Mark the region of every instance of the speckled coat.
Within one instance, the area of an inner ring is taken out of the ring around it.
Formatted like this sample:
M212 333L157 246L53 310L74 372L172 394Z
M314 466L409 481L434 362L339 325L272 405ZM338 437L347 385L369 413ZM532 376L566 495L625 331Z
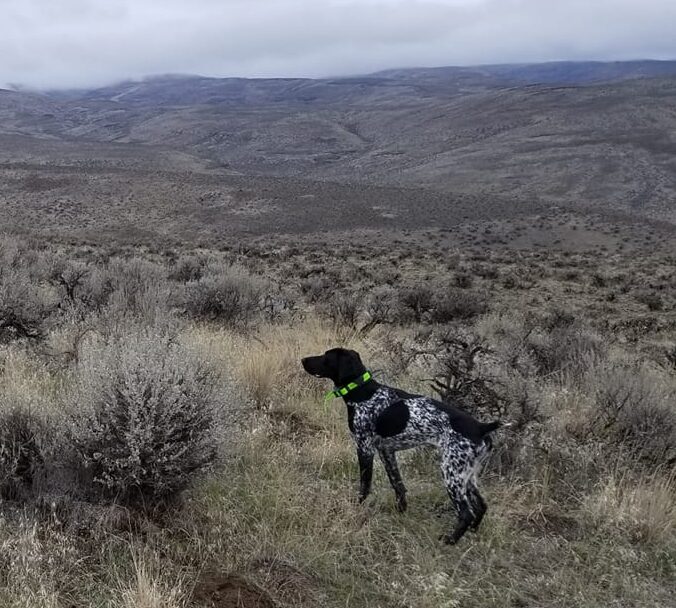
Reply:
M397 451L427 444L436 446L440 452L443 480L458 515L458 522L452 533L443 536L447 543L456 543L468 528L477 529L487 509L486 505L477 488L477 476L490 452L492 443L489 434L499 427L499 422L481 423L458 407L437 401L429 397L414 395L376 382L365 368L357 351L341 348L333 348L320 355L302 358L302 364L306 372L318 378L330 378L336 387L329 396L342 396L347 407L349 428L356 444L360 471L360 502L367 498L371 488L374 454L378 452L396 496L398 510L406 510L406 489L402 481L395 455Z
M477 529L486 511L486 505L477 488L477 476L489 454L492 443L488 434L497 427L497 423L481 424L461 411L424 396L412 395L391 387L380 385L367 400L353 401L348 393L344 398L348 412L348 423L356 445L360 468L360 500L364 500L369 494L371 486L373 456L378 452L395 493L399 510L406 510L406 490L400 475L395 455L396 451L424 445L435 445L440 453L443 480L460 519L454 533L444 536L447 542L455 544L468 528Z

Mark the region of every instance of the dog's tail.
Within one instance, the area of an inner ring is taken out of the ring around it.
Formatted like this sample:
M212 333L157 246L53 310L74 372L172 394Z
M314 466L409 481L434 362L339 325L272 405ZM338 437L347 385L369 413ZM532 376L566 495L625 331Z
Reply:
M501 421L497 420L489 423L484 423L480 424L480 435L482 438L498 429L502 425Z

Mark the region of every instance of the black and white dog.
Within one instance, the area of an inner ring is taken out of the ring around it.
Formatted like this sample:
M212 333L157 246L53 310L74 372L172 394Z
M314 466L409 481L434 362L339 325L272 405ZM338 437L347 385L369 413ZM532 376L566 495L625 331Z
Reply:
M322 355L302 359L303 368L314 376L332 380L336 388L326 398L341 396L347 405L349 427L356 444L360 471L360 503L370 494L374 455L377 450L396 495L398 511L406 510L406 489L402 481L395 456L396 451L426 444L437 446L441 455L441 467L444 483L458 515L458 522L453 532L443 536L446 543L455 544L469 528L477 530L487 509L486 505L477 488L477 476L490 452L492 444L489 434L498 428L499 422L481 423L460 409L424 396L414 395L376 382L363 364L357 351L335 348Z

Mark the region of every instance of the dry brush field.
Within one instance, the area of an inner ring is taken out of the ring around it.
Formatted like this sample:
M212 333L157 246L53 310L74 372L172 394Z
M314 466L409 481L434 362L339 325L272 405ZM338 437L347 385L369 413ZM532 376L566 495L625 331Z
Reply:
M673 250L658 241L622 252L622 229L604 231L610 250L488 247L500 226L462 236L467 246L459 247L442 234L350 241L273 237L217 247L157 246L0 236L0 606L167 608L182 607L364 606L379 607L653 607L673 605L676 571L676 279ZM458 401L483 421L499 417L513 426L497 432L495 451L482 479L490 510L480 531L450 548L437 541L453 519L432 451L409 452L402 459L402 472L409 489L409 511L399 515L384 473L377 467L373 495L361 506L356 501L357 465L341 402L322 403L325 384L303 373L299 358L341 344L358 350L380 381Z

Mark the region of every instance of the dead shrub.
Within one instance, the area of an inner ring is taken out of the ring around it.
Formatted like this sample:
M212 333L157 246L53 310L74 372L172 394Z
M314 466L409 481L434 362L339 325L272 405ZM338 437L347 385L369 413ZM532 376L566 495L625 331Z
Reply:
M343 327L353 329L357 328L363 307L363 300L358 294L352 293L337 293L332 297L322 309L329 318L339 327Z
M45 295L29 278L25 273L18 270L9 270L0 274L0 341L8 341L19 338L40 338L43 334L45 321L55 308L54 304Z
M448 323L457 320L465 320L470 319L486 312L487 308L487 304L485 298L480 294L474 292L470 292L455 288L449 288L445 291L435 295L431 312L431 320L436 323Z
M39 420L20 408L7 403L7 398L0 396L0 498L7 500L15 500L23 498L31 493L34 478L44 462L41 443L44 433L44 429Z
M184 283L192 281L198 281L203 277L207 261L204 256L186 255L182 255L175 263L169 274L169 278L176 281Z
M448 332L436 337L430 352L435 362L432 388L444 402L451 403L481 418L499 418L509 420L515 430L519 431L532 423L540 420L540 414L536 402L531 398L528 382L519 373L498 361L489 345L480 337L467 333Z
M501 416L504 412L504 400L497 390L495 383L482 372L479 365L479 358L489 352L485 342L475 336L462 336L451 332L438 337L433 351L437 366L436 372L431 385L443 402L455 404L473 414L488 413L493 416Z
M398 299L399 319L401 322L412 321L418 323L422 322L424 317L434 308L434 293L430 288L424 285L417 285L417 286L405 288L398 292Z
M396 292L391 286L381 286L374 289L370 294L365 303L365 312L367 320L366 326L369 330L379 325L389 324L394 321L396 313Z
M297 303L293 295L281 289L275 293L269 292L264 295L260 303L260 309L262 316L267 322L274 323L293 317L297 310Z
M73 303L75 302L77 293L85 281L91 269L86 264L76 261L72 261L62 257L58 257L53 260L49 275L50 281L61 288L66 301Z

